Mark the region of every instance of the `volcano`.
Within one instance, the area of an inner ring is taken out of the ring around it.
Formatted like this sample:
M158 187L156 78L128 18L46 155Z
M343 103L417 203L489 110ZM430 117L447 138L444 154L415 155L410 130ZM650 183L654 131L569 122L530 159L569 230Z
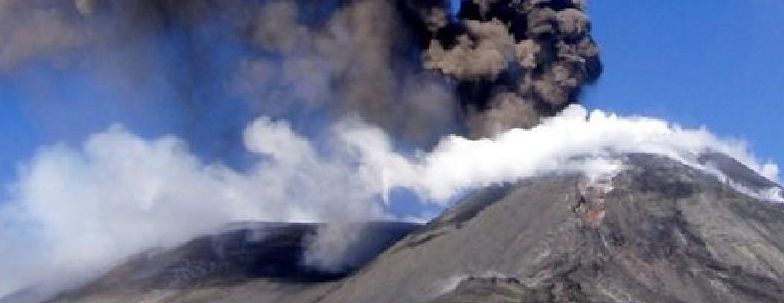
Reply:
M726 175L726 179L662 156L647 154L618 155L625 169L602 180L590 180L578 174L551 174L479 189L424 226L392 223L371 224L363 238L375 248L360 250L367 254L351 270L335 274L301 266L302 238L317 227L305 224L251 224L194 240L171 250L145 253L117 267L83 287L63 293L46 302L370 302L759 302L783 302L784 284L784 204L750 196L747 191L779 186L722 154L707 154L701 157ZM262 241L249 236L254 231L263 231Z

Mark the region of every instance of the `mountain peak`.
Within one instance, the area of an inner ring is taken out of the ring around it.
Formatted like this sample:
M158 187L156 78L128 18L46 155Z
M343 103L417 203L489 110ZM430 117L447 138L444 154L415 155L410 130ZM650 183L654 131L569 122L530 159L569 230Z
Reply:
M661 156L646 154L619 155L624 167L614 175L591 179L575 173L545 175L477 190L440 216L397 241L414 228L409 225L379 225L376 229L388 235L384 252L354 273L323 279L297 279L248 274L246 270L286 265L280 260L300 257L302 250L283 252L276 260L257 257L281 243L303 243L295 239L313 228L306 225L258 225L277 230L276 236L266 236L256 251L248 251L236 235L237 231L253 230L245 223L220 237L238 245L230 250L221 250L241 266L227 272L244 273L239 281L232 274L204 275L188 285L170 285L147 273L192 259L200 253L215 254L216 250L201 238L168 252L145 257L143 261L129 261L87 287L59 297L51 302L302 302L340 303L345 302L591 302L779 302L784 295L784 246L784 204L766 202L737 190L737 183L752 189L778 185L754 173L736 161L717 155L705 156L704 161L714 161L725 179L718 178L717 174ZM245 254L263 262L250 266L235 257Z
M509 293L517 294L516 302L725 302L777 302L784 294L784 288L779 281L784 280L784 239L778 231L784 229L784 207L780 204L759 201L735 190L712 175L665 157L646 154L632 154L622 156L626 168L610 179L612 190L605 192L585 192L584 177L577 175L552 175L528 179L515 184L481 190L425 227L400 242L358 275L351 278L329 296L325 302L484 302L471 299L476 292L489 292L502 297Z

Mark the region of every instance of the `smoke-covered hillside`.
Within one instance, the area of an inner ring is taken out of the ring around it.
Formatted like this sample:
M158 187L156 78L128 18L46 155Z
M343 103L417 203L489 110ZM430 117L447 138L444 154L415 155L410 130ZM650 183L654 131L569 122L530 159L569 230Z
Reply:
M298 238L297 228L283 228L254 247L238 249L238 237L222 236L210 246L202 238L174 250L133 259L83 288L68 292L53 302L451 302L779 302L784 293L784 240L779 232L784 226L784 205L750 197L710 174L665 157L647 154L618 155L628 169L613 177L591 180L577 174L553 174L487 188L471 194L451 209L387 249L373 261L348 277L308 274L290 268L280 271L275 269L297 264L281 261L295 259L303 251L289 251L286 237ZM740 172L747 170L743 165L722 156L712 155L724 162L724 171ZM739 183L752 184L760 177L754 174L731 174L727 177ZM373 229L407 232L410 228L378 225ZM191 278L182 283L166 278L166 274ZM227 260L226 267L204 263L209 260Z

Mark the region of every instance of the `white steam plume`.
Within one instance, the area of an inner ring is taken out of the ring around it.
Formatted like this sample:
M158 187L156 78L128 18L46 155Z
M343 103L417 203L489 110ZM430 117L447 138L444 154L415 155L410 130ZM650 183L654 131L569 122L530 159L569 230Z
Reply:
M9 200L0 204L0 294L54 277L60 282L87 278L130 255L150 247L175 245L196 235L208 233L229 222L240 220L352 222L393 217L384 213L382 201L389 189L400 187L413 190L427 203L447 204L450 198L468 189L515 180L543 173L570 171L596 175L615 171L621 167L612 158L613 153L638 152L655 153L671 157L699 168L698 155L707 151L724 153L773 180L778 173L775 164L759 164L742 143L718 139L703 129L683 129L661 120L641 117L622 117L597 111L590 113L580 106L571 106L559 115L530 130L513 129L491 139L471 140L455 136L444 138L431 152L409 155L397 154L383 130L349 119L336 125L324 146L317 145L292 131L287 123L260 118L247 127L244 138L247 150L260 158L253 167L239 172L219 164L208 164L189 153L184 143L173 136L146 141L117 126L92 136L79 148L58 145L41 149L20 171L19 179L10 186ZM339 241L351 241L354 237L326 232L307 256L319 265L334 265L345 252ZM780 191L771 190L769 199L781 200Z
M582 172L591 175L601 175L620 169L613 156L622 153L652 153L667 156L694 167L707 168L698 162L698 157L708 151L728 155L764 177L776 182L779 167L772 163L761 164L748 152L744 142L719 139L704 129L684 129L662 120L643 117L622 117L597 110L590 113L578 104L567 108L556 117L544 120L540 125L531 129L513 129L502 133L491 139L472 140L457 136L451 136L442 140L431 153L419 155L412 159L391 152L385 142L379 142L381 134L359 128L348 129L340 132L345 142L357 149L369 171L381 173L388 188L404 187L413 189L426 198L436 201L445 201L460 190L516 180L544 173L570 171Z
M213 232L229 222L246 220L314 222L318 221L351 222L381 218L382 212L374 189L379 187L353 175L354 169L341 152L337 150L328 154L318 153L309 142L293 133L285 122L276 123L262 117L246 128L245 140L248 151L258 155L260 159L256 165L241 173L219 164L205 164L187 151L185 143L174 137L144 140L119 127L91 136L80 149L59 145L41 149L21 171L18 181L11 186L10 200L0 204L0 273L0 295L48 277L59 277L43 287L60 288L63 281L72 282L97 273L106 267L146 248L175 245L198 235ZM323 256L328 261L338 257Z

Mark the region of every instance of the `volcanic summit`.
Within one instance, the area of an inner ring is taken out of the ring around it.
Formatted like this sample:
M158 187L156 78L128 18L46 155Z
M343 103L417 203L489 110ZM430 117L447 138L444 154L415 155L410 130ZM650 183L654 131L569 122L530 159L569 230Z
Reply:
M84 287L63 293L49 302L440 302L781 302L784 292L784 241L784 205L748 196L710 174L662 156L647 154L629 154L620 156L627 169L605 180L589 180L578 174L553 174L478 190L426 225L375 224L365 236L384 248L348 272L330 274L307 269L297 262L302 234L313 227L306 225L250 224L241 229L194 241L169 251L148 253L134 258ZM768 186L773 183L758 184L762 178L726 156L712 155L735 182ZM265 231L268 235L256 243L246 235L250 230ZM179 274L190 279L175 279Z

